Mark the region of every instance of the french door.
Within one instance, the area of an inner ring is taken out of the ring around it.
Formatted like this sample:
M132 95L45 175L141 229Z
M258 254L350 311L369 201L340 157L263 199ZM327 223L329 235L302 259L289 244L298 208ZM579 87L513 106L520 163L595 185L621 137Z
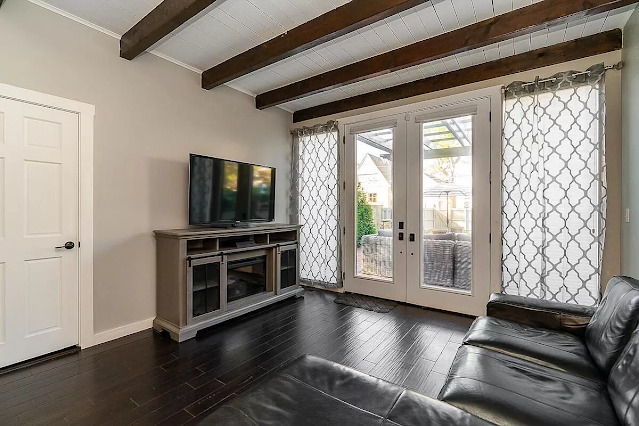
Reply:
M405 302L407 273L406 243L407 179L406 169L407 129L403 116L396 116L380 121L345 126L345 187L342 200L346 200L345 213L347 224L344 229L344 245L345 287L347 291Z
M438 309L474 315L483 315L490 290L490 229L491 202L490 173L491 155L490 98L480 98L450 105L440 106L344 126L345 224L344 259L346 291L390 299Z

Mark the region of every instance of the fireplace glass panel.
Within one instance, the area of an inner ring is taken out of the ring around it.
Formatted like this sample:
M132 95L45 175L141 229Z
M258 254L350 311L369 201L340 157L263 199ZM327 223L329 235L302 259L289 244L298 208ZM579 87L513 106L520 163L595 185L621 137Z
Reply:
M267 260L267 256L261 256L233 261L229 261L227 265L227 302L229 303L257 294L267 291L267 282L266 278Z
M216 262L193 266L192 271L193 290L192 295L193 316L194 318L220 309L220 263Z

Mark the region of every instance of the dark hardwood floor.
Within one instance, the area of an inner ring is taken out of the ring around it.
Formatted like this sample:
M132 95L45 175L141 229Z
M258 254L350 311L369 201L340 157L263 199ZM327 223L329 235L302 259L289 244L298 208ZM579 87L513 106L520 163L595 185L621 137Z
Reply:
M145 331L24 369L0 375L0 425L169 425L196 424L214 410L218 404L246 390L251 384L288 360L303 354L314 354L352 367L375 376L413 389L436 398L459 345L472 320L466 317L451 315L402 304L385 315L333 303L334 293L307 290L304 298L288 300L266 309L199 333L197 338L178 345L166 335Z

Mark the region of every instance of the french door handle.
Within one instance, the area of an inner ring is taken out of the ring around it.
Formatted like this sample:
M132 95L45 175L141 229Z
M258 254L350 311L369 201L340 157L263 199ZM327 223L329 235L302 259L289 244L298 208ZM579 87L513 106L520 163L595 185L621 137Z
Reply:
M55 249L65 249L70 250L74 248L75 246L74 242L70 241L68 241L62 246L55 247Z

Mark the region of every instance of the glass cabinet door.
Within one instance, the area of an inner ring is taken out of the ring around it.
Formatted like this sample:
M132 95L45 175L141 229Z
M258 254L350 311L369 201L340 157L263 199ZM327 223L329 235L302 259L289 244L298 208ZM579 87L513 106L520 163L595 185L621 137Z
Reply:
M213 258L197 259L190 261L189 274L189 295L187 302L188 315L190 319L196 320L205 315L221 310L223 301L222 288L222 270L221 257L211 257Z
M280 291L297 285L297 264L298 266L297 257L298 252L297 250L297 246L281 247L280 250L280 265L279 269L280 275Z

